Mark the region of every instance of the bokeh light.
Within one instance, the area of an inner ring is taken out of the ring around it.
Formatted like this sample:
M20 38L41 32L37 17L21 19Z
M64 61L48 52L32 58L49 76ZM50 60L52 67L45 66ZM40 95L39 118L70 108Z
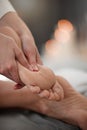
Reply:
M73 26L71 22L67 20L63 19L65 20L60 20L58 21L58 25L54 33L54 38L60 43L66 43L70 40L71 36L71 32L73 31Z
M47 55L52 56L57 54L58 50L58 46L57 48L58 45L57 45L55 40L53 39L51 39L47 41L45 45L46 56Z
M66 31L60 29L56 29L54 33L54 37L56 41L57 40L58 43L66 43L70 38L70 34Z
M58 28L61 30L69 32L73 31L73 26L71 22L69 20L63 19L64 20L59 20L58 23Z

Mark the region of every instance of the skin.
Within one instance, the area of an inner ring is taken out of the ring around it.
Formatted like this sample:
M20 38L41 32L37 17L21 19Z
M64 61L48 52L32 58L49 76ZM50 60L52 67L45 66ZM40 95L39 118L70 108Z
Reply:
M43 99L42 99L38 101L38 106L37 103L31 105L31 109L33 109L33 110L46 115L63 121L68 123L71 124L78 126L83 130L87 130L87 98L82 95L75 90L73 88L64 78L57 76L57 80L62 87L64 91L64 99L58 102L54 101L50 101ZM28 110L28 105L27 108Z
M0 23L0 27L5 27L7 26L13 29L17 34L18 35L22 45L22 49L25 55L26 56L30 66L29 67L30 70L35 70L37 71L38 69L37 64L42 64L42 63L37 47L36 47L34 39L30 30L24 22L18 15L16 12L10 12L8 13L1 18Z
M24 84L28 87L32 86L31 89L34 93L35 92L38 91L36 92L40 95L39 96L50 99L51 100L62 100L64 97L63 89L62 88L59 84L56 79L56 77L52 71L53 70L51 70L48 68L44 66L38 65L39 70L38 72L34 72L30 71L24 67L20 64L18 64L20 78Z
M71 124L79 126L82 130L86 130L87 124L86 126L87 116L87 98L83 96L72 88L72 87L66 80L61 77L57 76L56 79L58 84L62 87L64 92L64 96L62 100L58 102L59 101L50 101L45 98L45 99L39 96L39 94L34 94L37 92L33 93L31 87L33 86L29 87L25 86L19 89L16 89L15 91L14 87L16 84L12 82L5 82L1 81L0 84L0 107L14 107L23 108L36 111L37 112L50 116L54 118L62 120ZM60 90L59 93L60 95Z
M47 99L42 98L38 95L33 93L32 92L29 87L26 87L26 86L20 89L15 90L13 89L15 84L14 82L8 82L0 81L0 108L4 108L11 107L22 108L32 110L43 114L57 119L62 120L65 122L78 126L83 130L87 130L87 98L83 96L72 88L72 87L66 80L61 77L57 76L57 81L62 87L64 91L65 97L64 95L64 99L58 102L59 101L50 101Z
M30 109L43 114L59 119L69 123L72 124L79 126L82 130L86 130L87 126L87 98L83 96L74 90L70 84L64 79L63 78L58 76L57 79L57 80L62 87L64 91L64 99L62 101L58 102L54 101L50 101L46 99L41 98L36 94L32 93L32 92L29 87L26 87L26 86L20 89L17 89L15 92L14 88L13 90L15 83L11 82L11 83L4 82L1 81L0 84L0 107L16 107L28 109L30 110ZM5 84L5 83L6 83L6 87Z
M0 27L5 27L7 26L11 28L17 33L20 40L22 44L22 52L16 48L17 47L14 47L15 45L12 45L14 44L16 43L14 42L15 41L11 39L5 40L8 42L5 42L6 44L8 43L13 44L9 45L10 54L8 51L7 55L6 52L4 53L5 49L5 47L1 46L0 48L4 47L3 48L4 50L0 55L3 55L3 52L5 56L6 53L7 60L5 57L1 57L0 60L1 61L0 66L1 70L0 73L13 80L16 81L16 82L21 84L20 78L19 78L17 65L16 61L18 61L24 66L29 69L33 71L33 70L37 71L38 69L37 64L42 64L42 63L37 47L36 47L34 39L31 32L27 26L23 21L18 15L16 12L8 12L10 13L6 13L0 20ZM14 49L15 48L16 52L17 53L14 53ZM5 43L4 42L3 40L2 43ZM8 60L7 61L7 62L4 61ZM25 58L24 56L25 54ZM16 56L16 60L15 58ZM1 41L1 38L0 40Z
M14 108L12 107L16 108L14 107L19 108L25 108L24 106L28 104L29 106L34 103L38 101L40 97L36 94L32 93L32 92L29 87L27 87L25 86L20 89L15 90L14 87L16 84L16 83L12 81L13 82L5 81L0 81L0 108Z
M39 96L46 98L49 98L51 100L59 100L63 99L64 95L62 87L60 86L56 79L56 77L52 70L45 66L41 65L38 64L38 71L30 71L30 70L26 68L18 62L17 61L18 66L18 70L20 79L25 86L26 84L26 87L29 87L32 91L32 92L36 93L35 92L39 94ZM16 43L19 47L20 48L22 49L21 43L19 38L17 34L16 33L12 28L6 27L2 27L1 29L0 27L0 32L1 32L5 35L10 37L14 39ZM17 84L15 88L17 89L21 88L21 86L19 87Z
M15 82L19 82L19 80L21 84L21 82L17 73L18 73L17 63L15 59L16 57L17 61L18 61L24 66L28 68L29 68L29 65L21 49L19 48L18 47L15 42L15 40L10 37L8 37L5 35L1 33L0 34L0 74L1 74L15 81Z

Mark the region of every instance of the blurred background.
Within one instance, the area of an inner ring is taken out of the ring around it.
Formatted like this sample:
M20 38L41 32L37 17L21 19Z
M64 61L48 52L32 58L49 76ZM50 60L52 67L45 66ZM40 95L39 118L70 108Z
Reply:
M17 11L21 18L23 19L30 29L35 39L36 44L40 53L44 64L51 67L56 73L56 70L63 68L73 68L78 69L87 70L87 0L10 0L12 4Z

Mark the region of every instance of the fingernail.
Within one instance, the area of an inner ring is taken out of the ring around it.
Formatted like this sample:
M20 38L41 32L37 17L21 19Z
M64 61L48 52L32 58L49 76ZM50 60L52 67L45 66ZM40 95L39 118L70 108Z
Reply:
M38 71L38 69L37 65L31 65L33 70L34 71Z

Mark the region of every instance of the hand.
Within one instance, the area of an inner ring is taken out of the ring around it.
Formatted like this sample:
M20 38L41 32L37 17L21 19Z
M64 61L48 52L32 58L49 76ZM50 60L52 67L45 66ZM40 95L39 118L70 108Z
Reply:
M41 90L39 86L35 86L27 85L26 88L29 88L32 93L37 94L39 95L37 96L41 96L39 97L51 100L58 101L63 100L64 96L64 92L61 85L57 82L55 84L51 89L47 90L48 89ZM19 85L21 84L16 84L14 88L15 89L20 89L24 86Z
M34 38L33 37L30 31L23 21L21 19L17 14L18 13L12 12L8 13L0 20L0 24L1 28L3 26L8 26L12 28L13 28L14 32L15 30L16 32L20 38L20 39L22 42L23 51L28 60L28 61L31 66L30 65L30 70L38 70L37 63L40 64L42 64L42 61L41 61L39 53L35 44Z
M51 86L53 87L48 90L44 90L40 91L39 96L43 98L45 98L51 100L58 101L63 100L64 96L64 92L61 85L56 81L57 82L53 85L55 86Z
M83 96L72 88L72 87L66 80L61 77L57 77L57 81L59 82L62 87L64 91L64 99L58 102L54 101L50 101L43 99L39 100L38 102L38 109L35 108L34 105L37 105L37 104L32 105L31 108L32 109L43 114L50 116L54 118L62 120L71 124L79 126L82 130L86 130L87 128L87 98Z
M24 66L28 68L29 66L27 61L23 53L19 47L17 46L15 42L12 38L5 35L1 33L0 34L0 74L1 74L13 80L18 83L21 83L18 73L17 65L16 60L17 60Z

